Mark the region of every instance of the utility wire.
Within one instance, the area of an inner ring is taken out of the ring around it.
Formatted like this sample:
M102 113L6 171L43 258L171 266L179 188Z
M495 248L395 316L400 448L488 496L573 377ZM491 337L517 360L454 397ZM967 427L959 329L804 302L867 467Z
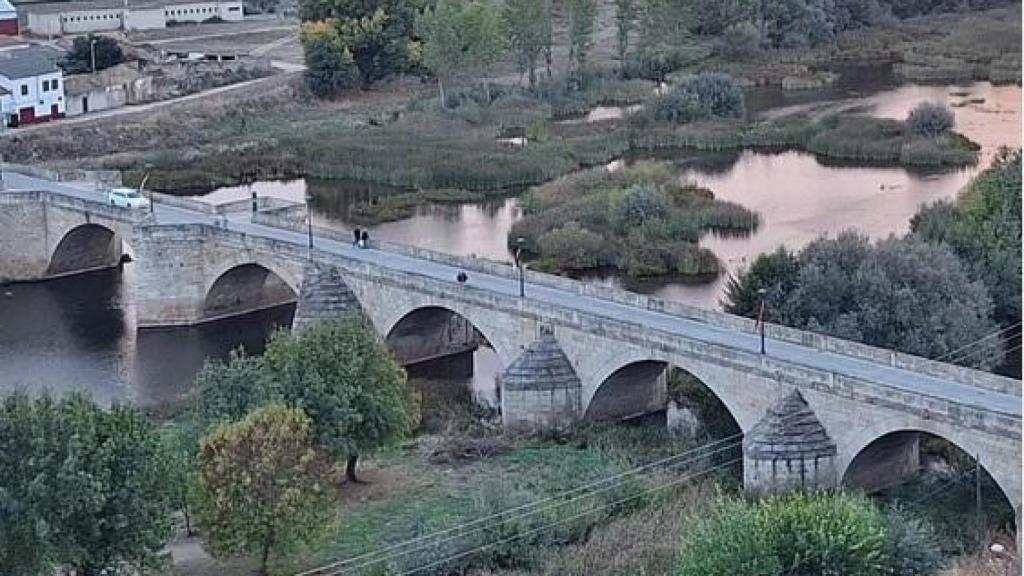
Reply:
M1021 321L1017 323L988 334L937 357L931 360L938 361L953 362L953 360L948 360L948 358L957 356L967 349L972 348L985 341L994 337L999 336L1000 340L1004 337L1000 335L1006 332L1011 331L1021 326Z
M400 576L408 576L424 570L456 560L499 545L508 543L572 521L595 512L622 504L649 494L658 491L675 486L687 481L739 462L743 458L737 458L721 464L646 490L610 503L603 504L566 518L490 543L402 572Z
M500 512L491 514L480 519L431 534L395 544L379 550L309 570L295 575L302 576L338 574L367 567L389 559L400 557L426 548L435 546L482 531L494 525L531 516L565 506L586 498L621 487L621 481L594 490L589 489L660 466L670 469L742 446L740 440L727 444L722 444L727 440L743 436L737 434L686 451L682 453L566 491L562 493ZM560 499L574 494L568 501ZM677 461L684 456L689 456L687 460ZM444 539L436 540L441 535Z

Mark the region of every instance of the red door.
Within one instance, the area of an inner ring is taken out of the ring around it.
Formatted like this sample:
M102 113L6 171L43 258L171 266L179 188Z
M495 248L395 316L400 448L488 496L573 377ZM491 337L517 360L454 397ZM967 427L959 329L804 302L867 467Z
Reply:
M50 118L53 119L58 119L60 116L59 110L59 106L56 104L52 104L51 107Z
M35 122L34 107L29 107L25 108L21 108L19 111L19 123L22 125L30 124Z

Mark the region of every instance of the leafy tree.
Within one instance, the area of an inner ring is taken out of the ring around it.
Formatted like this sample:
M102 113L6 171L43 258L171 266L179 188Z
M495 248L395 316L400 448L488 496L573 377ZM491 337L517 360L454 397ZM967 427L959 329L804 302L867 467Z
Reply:
M592 45L593 35L597 11L596 0L566 0L569 22L568 26L569 38L569 59L571 68L578 77L582 73Z
M972 182L957 203L939 202L922 209L911 221L911 228L914 234L928 242L946 244L957 254L973 280L979 280L986 285L995 305L994 318L1006 327L1021 320L1021 188L1021 151L1002 150L989 168Z
M759 0L691 0L692 28L695 33L702 35L718 36L729 27L744 22L753 22L757 17L760 6Z
M168 474L166 481L169 498L174 507L181 513L184 519L186 536L194 536L194 518L199 506L195 460L199 440L197 436L198 428L187 424L165 432L163 440L168 460Z
M749 317L756 316L760 302L759 289L766 289L765 297L766 309L779 310L789 293L794 289L799 272L799 263L796 256L783 247L779 247L776 251L758 256L748 269L740 272L739 276L730 276L725 286L723 308L728 313Z
M791 273L791 263L778 255L773 263L756 262L750 271L741 274L727 292L726 309L742 313L750 308L750 294L762 286L768 288L771 299L768 311L770 321L927 357L937 357L972 342L994 331L991 300L983 284L970 279L961 263L947 247L922 242L916 238L900 239L893 237L873 245L863 236L847 231L834 239L822 238L811 243L797 255L798 271L790 282L777 278ZM987 368L993 364L993 355L980 354L964 361L971 366Z
M630 34L636 22L638 11L637 0L615 0L615 14L617 49L618 58L624 67L626 59L628 51Z
M314 446L315 440L310 420L301 410L270 404L253 412L240 422L221 425L203 440L198 459L199 487L203 503L201 509L207 548L216 556L259 554L262 574L266 574L271 557L286 556L313 546L324 537L336 518L335 491L331 487L331 468Z
M954 127L955 119L953 112L943 104L936 102L922 102L911 110L907 118L907 122L912 132L917 135L931 138L938 137Z
M156 555L170 537L173 508L164 485L169 465L155 428L135 409L117 406L105 411L86 398L73 395L57 403L45 397L35 401L17 393L5 399L0 409L0 530L0 572L7 574L31 574L52 573L54 566L70 567L78 574L89 576L127 567L143 570L156 564Z
M231 352L227 362L216 360L208 361L195 378L192 392L191 413L194 423L194 446L198 447L198 439L216 424L240 420L251 411L275 399L266 368L262 356L248 356L241 348Z
M67 73L81 73L93 71L93 56L95 56L95 70L99 71L116 65L124 61L124 55L117 41L113 37L89 34L88 36L80 36L75 38L70 49L64 59L62 66Z
M320 97L333 97L359 84L360 78L353 57L346 47L342 46L336 30L332 27L321 23L303 25L301 39L304 50L304 57L307 68L304 73L304 81L310 92Z
M0 573L12 576L33 576L50 570L59 552L53 545L54 530L58 528L52 524L50 499L53 494L58 463L54 457L59 449L59 439L55 429L58 423L57 408L49 398L45 397L35 401L24 394L17 392L6 397L0 405Z
M418 420L417 400L406 383L404 373L381 341L357 319L343 322L322 322L306 328L296 335L279 332L269 341L264 357L276 398L289 406L301 407L311 419L313 428L320 445L335 455L347 457L346 476L355 482L357 460L360 453L389 444L411 433Z
M530 88L536 88L536 72L538 61L545 49L551 45L552 39L551 8L551 0L506 0L503 13L509 40L509 44L515 53L521 69L527 72Z
M831 41L834 37L834 12L829 9L829 0L778 0L763 3L762 19L764 28L763 34L775 48L784 48L814 47Z
M73 396L61 402L58 418L61 423L62 452L55 456L60 463L50 501L53 512L52 525L60 528L55 533L54 544L61 553L61 563L75 568L76 572L87 576L98 575L126 563L144 569L157 563L157 555L171 535L173 506L165 486L168 470L168 461L156 429L135 409L116 405L106 411L82 396Z
M503 46L502 22L499 10L490 0L439 0L434 6L425 8L416 18L416 31L423 39L423 64L437 77L441 106L446 106L445 85L461 72L493 63L501 53Z
M418 44L414 36L413 26L418 2L411 0L300 0L299 5L300 18L306 22L323 22L335 28L338 39L338 47L350 53L361 76L363 83L367 85L392 75L409 71L417 66Z

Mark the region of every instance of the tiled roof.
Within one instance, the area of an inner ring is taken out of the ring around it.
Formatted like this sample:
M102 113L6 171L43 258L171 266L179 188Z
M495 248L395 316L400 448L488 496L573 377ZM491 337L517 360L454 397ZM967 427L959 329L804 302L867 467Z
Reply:
M59 71L57 63L61 56L60 52L51 48L40 46L28 46L30 47L0 50L0 75L13 79L26 78Z

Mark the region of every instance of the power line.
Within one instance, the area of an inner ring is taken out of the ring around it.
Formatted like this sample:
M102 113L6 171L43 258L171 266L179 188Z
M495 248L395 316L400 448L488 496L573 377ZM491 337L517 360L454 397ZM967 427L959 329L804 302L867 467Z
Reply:
M982 361L990 359L992 357L1009 354L1020 348L1020 342L1011 336L1005 340L1000 340L996 346L976 349L972 352L958 358L953 362L961 362L973 356L975 360ZM1016 340L1019 343L1009 348L1005 348L1005 346Z
M524 518L566 506L583 499L621 487L622 482L613 483L604 487L591 490L590 488L608 483L613 480L635 475L642 471L652 469L671 461L703 451L686 460L670 463L665 468L673 468L741 446L741 442L737 441L719 446L709 451L704 451L713 446L743 435L737 434L686 451L677 455L593 482L556 495L486 516L477 520L431 534L395 544L379 550L309 570L295 575L302 576L317 574L325 576L363 568L391 559L403 556L426 548L435 546L482 531L496 524ZM552 502L578 492L578 494L564 501ZM447 534L448 536L439 540L435 539ZM491 519L496 522L487 524ZM418 545L409 548L413 543Z
M575 520L582 517L601 510L623 504L651 493L675 486L687 481L739 462L743 458L737 458L715 466L643 491L610 503L603 504L566 518L487 544L402 572L400 576L408 576L417 572L447 563L499 545L508 543Z
M950 357L954 357L958 355L963 351L972 348L985 341L994 337L999 336L1000 340L1004 337L1000 335L1006 332L1011 331L1021 326L1021 321L1012 325L990 333L944 354L932 359L932 360L937 361L954 362L954 360L949 360Z

